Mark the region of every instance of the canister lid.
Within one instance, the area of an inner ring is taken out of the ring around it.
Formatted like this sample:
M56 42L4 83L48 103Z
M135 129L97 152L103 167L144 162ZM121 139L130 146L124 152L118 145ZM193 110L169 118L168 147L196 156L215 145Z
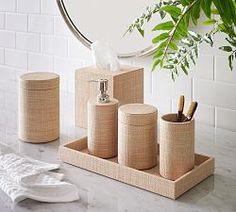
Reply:
M137 103L133 104L128 104L124 105L119 108L118 117L119 121L126 124L133 125L146 125L155 123L157 120L157 108L156 108L153 106L145 104L140 104Z
M54 73L48 72L32 72L34 73L29 73L25 74L20 77L20 86L25 89L30 90L44 90L51 89L55 88L59 86L59 75Z

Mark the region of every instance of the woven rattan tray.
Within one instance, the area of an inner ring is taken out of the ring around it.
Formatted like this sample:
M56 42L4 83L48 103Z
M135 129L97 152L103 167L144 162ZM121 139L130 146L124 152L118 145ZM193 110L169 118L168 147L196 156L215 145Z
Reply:
M109 159L103 159L93 156L88 153L87 146L87 137L72 141L70 143L63 145L59 147L59 155L62 161L75 166L100 174L108 177L128 184L134 186L159 194L172 199L175 199L214 173L214 158L198 154L195 154L195 168L179 178L177 180L173 181L164 178L160 176L159 171L159 167L157 166L151 169L143 171L136 170L125 166L119 165L117 161L117 157Z

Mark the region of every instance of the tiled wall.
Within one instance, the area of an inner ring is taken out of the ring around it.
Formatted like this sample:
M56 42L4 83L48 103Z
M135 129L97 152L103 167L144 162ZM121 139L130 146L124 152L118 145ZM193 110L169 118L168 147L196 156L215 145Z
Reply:
M16 105L12 102L8 102L6 96L6 92L17 97L15 84L20 74L30 71L53 71L61 74L61 88L67 92L74 92L74 70L92 63L90 52L76 40L66 27L57 9L56 0L0 0L0 111L5 107L13 107L16 111ZM166 113L171 111L176 111L177 99L180 94L184 94L188 101L195 98L200 104L196 119L200 121L218 127L225 128L236 131L236 69L232 73L228 69L227 60L226 56L214 47L212 49L206 46L202 46L201 51L201 55L197 65L189 77L181 76L174 84L166 71L160 71L151 73L150 69L151 63L151 58L136 59L122 62L137 66L143 66L145 69L145 102L156 105L159 109L159 113ZM216 39L216 45L225 43L219 35ZM0 117L0 121L4 121L4 117ZM204 31L204 28L200 28L199 31Z

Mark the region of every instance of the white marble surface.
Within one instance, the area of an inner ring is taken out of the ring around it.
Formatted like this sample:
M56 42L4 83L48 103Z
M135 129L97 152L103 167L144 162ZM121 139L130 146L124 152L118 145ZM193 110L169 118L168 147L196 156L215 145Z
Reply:
M6 212L10 211L23 212L33 211L40 212L69 212L82 211L95 212L99 211L104 212L109 211L129 212L160 211L205 211L209 212L222 211L227 212L236 210L236 133L231 132L220 129L216 129L197 123L196 132L196 152L215 156L216 160L216 166L215 175L210 177L197 186L187 192L175 201L113 180L69 165L62 163L59 159L57 154L58 146L72 139L86 135L86 131L81 129L76 129L73 124L74 120L73 109L73 95L63 95L61 98L61 136L59 140L46 144L29 144L18 140L17 135L17 95L14 89L10 93L0 89L4 97L0 101L0 141L9 145L17 151L36 159L48 162L56 162L61 164L60 172L65 173L67 180L73 183L78 187L81 200L72 203L54 204L48 204L34 201L29 199L15 205L11 201L1 190L0 193L0 212Z

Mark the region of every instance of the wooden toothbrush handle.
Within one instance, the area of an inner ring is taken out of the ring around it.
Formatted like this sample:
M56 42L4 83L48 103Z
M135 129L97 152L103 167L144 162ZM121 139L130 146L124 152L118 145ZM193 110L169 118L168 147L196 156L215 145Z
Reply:
M193 117L197 108L198 104L197 102L191 102L190 107L189 105L189 109L187 113L187 118L189 122Z
M185 99L183 95L182 95L179 97L178 108L177 120L179 123L182 119L184 106Z

